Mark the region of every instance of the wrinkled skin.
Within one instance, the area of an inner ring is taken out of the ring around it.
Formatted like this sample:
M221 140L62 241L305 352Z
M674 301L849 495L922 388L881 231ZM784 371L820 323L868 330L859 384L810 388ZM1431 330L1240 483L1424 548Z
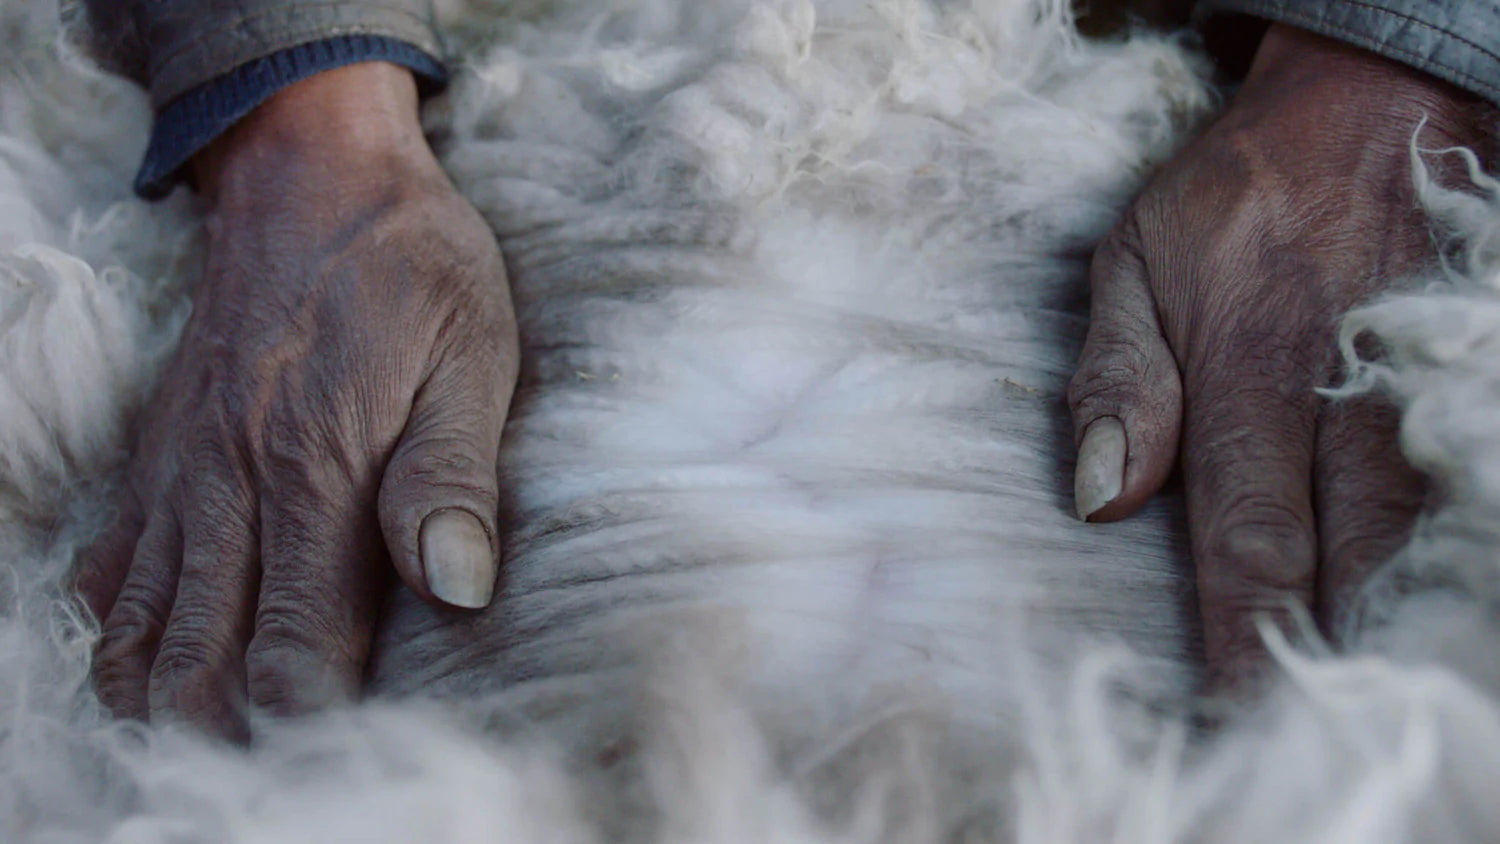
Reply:
M1452 86L1381 57L1302 31L1277 26L1267 33L1250 74L1223 116L1158 175L1096 254L1092 270L1093 322L1070 394L1080 451L1079 510L1092 521L1117 520L1135 511L1164 484L1180 457L1211 679L1231 686L1250 682L1265 665L1255 617L1282 615L1294 600L1315 607L1332 630L1365 576L1404 542L1424 497L1423 482L1398 454L1396 412L1378 397L1329 402L1314 391L1341 378L1334 340L1341 315L1436 262L1435 244L1413 193L1409 144L1425 114L1420 145L1430 149L1470 145L1484 157L1494 127L1492 110Z
M440 170L419 130L415 86L408 71L371 62L321 74L277 94L194 162L200 188L210 201L208 262L181 345L147 411L129 471L129 494L120 519L80 560L79 589L104 626L94 668L100 697L119 716L156 721L178 718L223 735L246 739L250 706L288 714L356 697L392 569L417 594L440 605L484 606L493 588L498 552L496 458L517 368L517 342L503 264L492 233ZM461 576L432 582L433 566Z

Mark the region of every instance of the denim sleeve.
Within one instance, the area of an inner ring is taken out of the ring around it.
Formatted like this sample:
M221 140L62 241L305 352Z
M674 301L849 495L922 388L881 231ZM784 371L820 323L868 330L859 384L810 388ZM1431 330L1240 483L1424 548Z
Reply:
M147 86L157 115L149 150L136 181L136 191L149 198L168 193L189 158L277 90L319 72L362 61L384 60L410 68L428 91L446 81L443 46L436 29L433 0L84 0L93 50L107 65Z
M1228 19L1235 15L1283 23L1326 35L1369 50L1437 76L1500 104L1500 3L1495 0L1202 0L1196 11L1201 23L1229 26Z
M145 157L135 180L135 191L146 200L165 197L180 180L183 166L197 153L278 90L320 72L355 63L376 60L394 63L412 70L425 90L432 90L446 82L446 70L442 63L412 44L388 38L362 35L341 37L299 45L251 61L178 96L158 111Z

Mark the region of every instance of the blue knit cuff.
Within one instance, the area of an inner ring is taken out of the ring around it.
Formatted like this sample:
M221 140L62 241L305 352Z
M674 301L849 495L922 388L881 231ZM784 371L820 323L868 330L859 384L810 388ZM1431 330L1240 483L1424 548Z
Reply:
M368 61L386 61L413 70L424 93L440 88L448 79L447 69L438 60L407 42L379 36L351 35L303 44L245 64L227 74L190 90L166 105L156 116L148 148L134 184L136 193L147 200L165 197L181 179L183 167L193 156L279 90L318 73L338 67Z

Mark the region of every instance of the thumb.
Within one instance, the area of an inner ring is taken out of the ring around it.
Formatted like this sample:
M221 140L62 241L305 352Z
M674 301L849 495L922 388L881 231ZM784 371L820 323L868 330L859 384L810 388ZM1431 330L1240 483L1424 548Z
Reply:
M1078 368L1069 386L1069 400L1079 452L1075 478L1075 502L1079 517L1088 521L1115 521L1136 512L1164 483L1176 461L1182 413L1182 390L1178 367L1163 334L1133 223L1128 219L1096 251L1091 269L1091 322Z
M501 433L513 385L470 356L461 365L440 367L416 395L406 428L384 471L378 505L380 522L391 560L403 582L420 597L431 602L471 609L487 607L494 593L499 553L497 460Z

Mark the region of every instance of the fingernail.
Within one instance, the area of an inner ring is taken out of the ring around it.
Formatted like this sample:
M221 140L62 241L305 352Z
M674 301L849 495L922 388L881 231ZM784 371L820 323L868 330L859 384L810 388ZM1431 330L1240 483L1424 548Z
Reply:
M1080 446L1075 476L1075 504L1079 518L1085 521L1117 497L1122 492L1127 448L1126 434L1122 423L1114 417L1103 417L1092 423L1086 431Z
M445 509L429 515L424 521L420 533L420 550L428 587L437 598L454 606L473 609L487 607L494 591L495 567L487 534L481 522L470 513L457 509Z

